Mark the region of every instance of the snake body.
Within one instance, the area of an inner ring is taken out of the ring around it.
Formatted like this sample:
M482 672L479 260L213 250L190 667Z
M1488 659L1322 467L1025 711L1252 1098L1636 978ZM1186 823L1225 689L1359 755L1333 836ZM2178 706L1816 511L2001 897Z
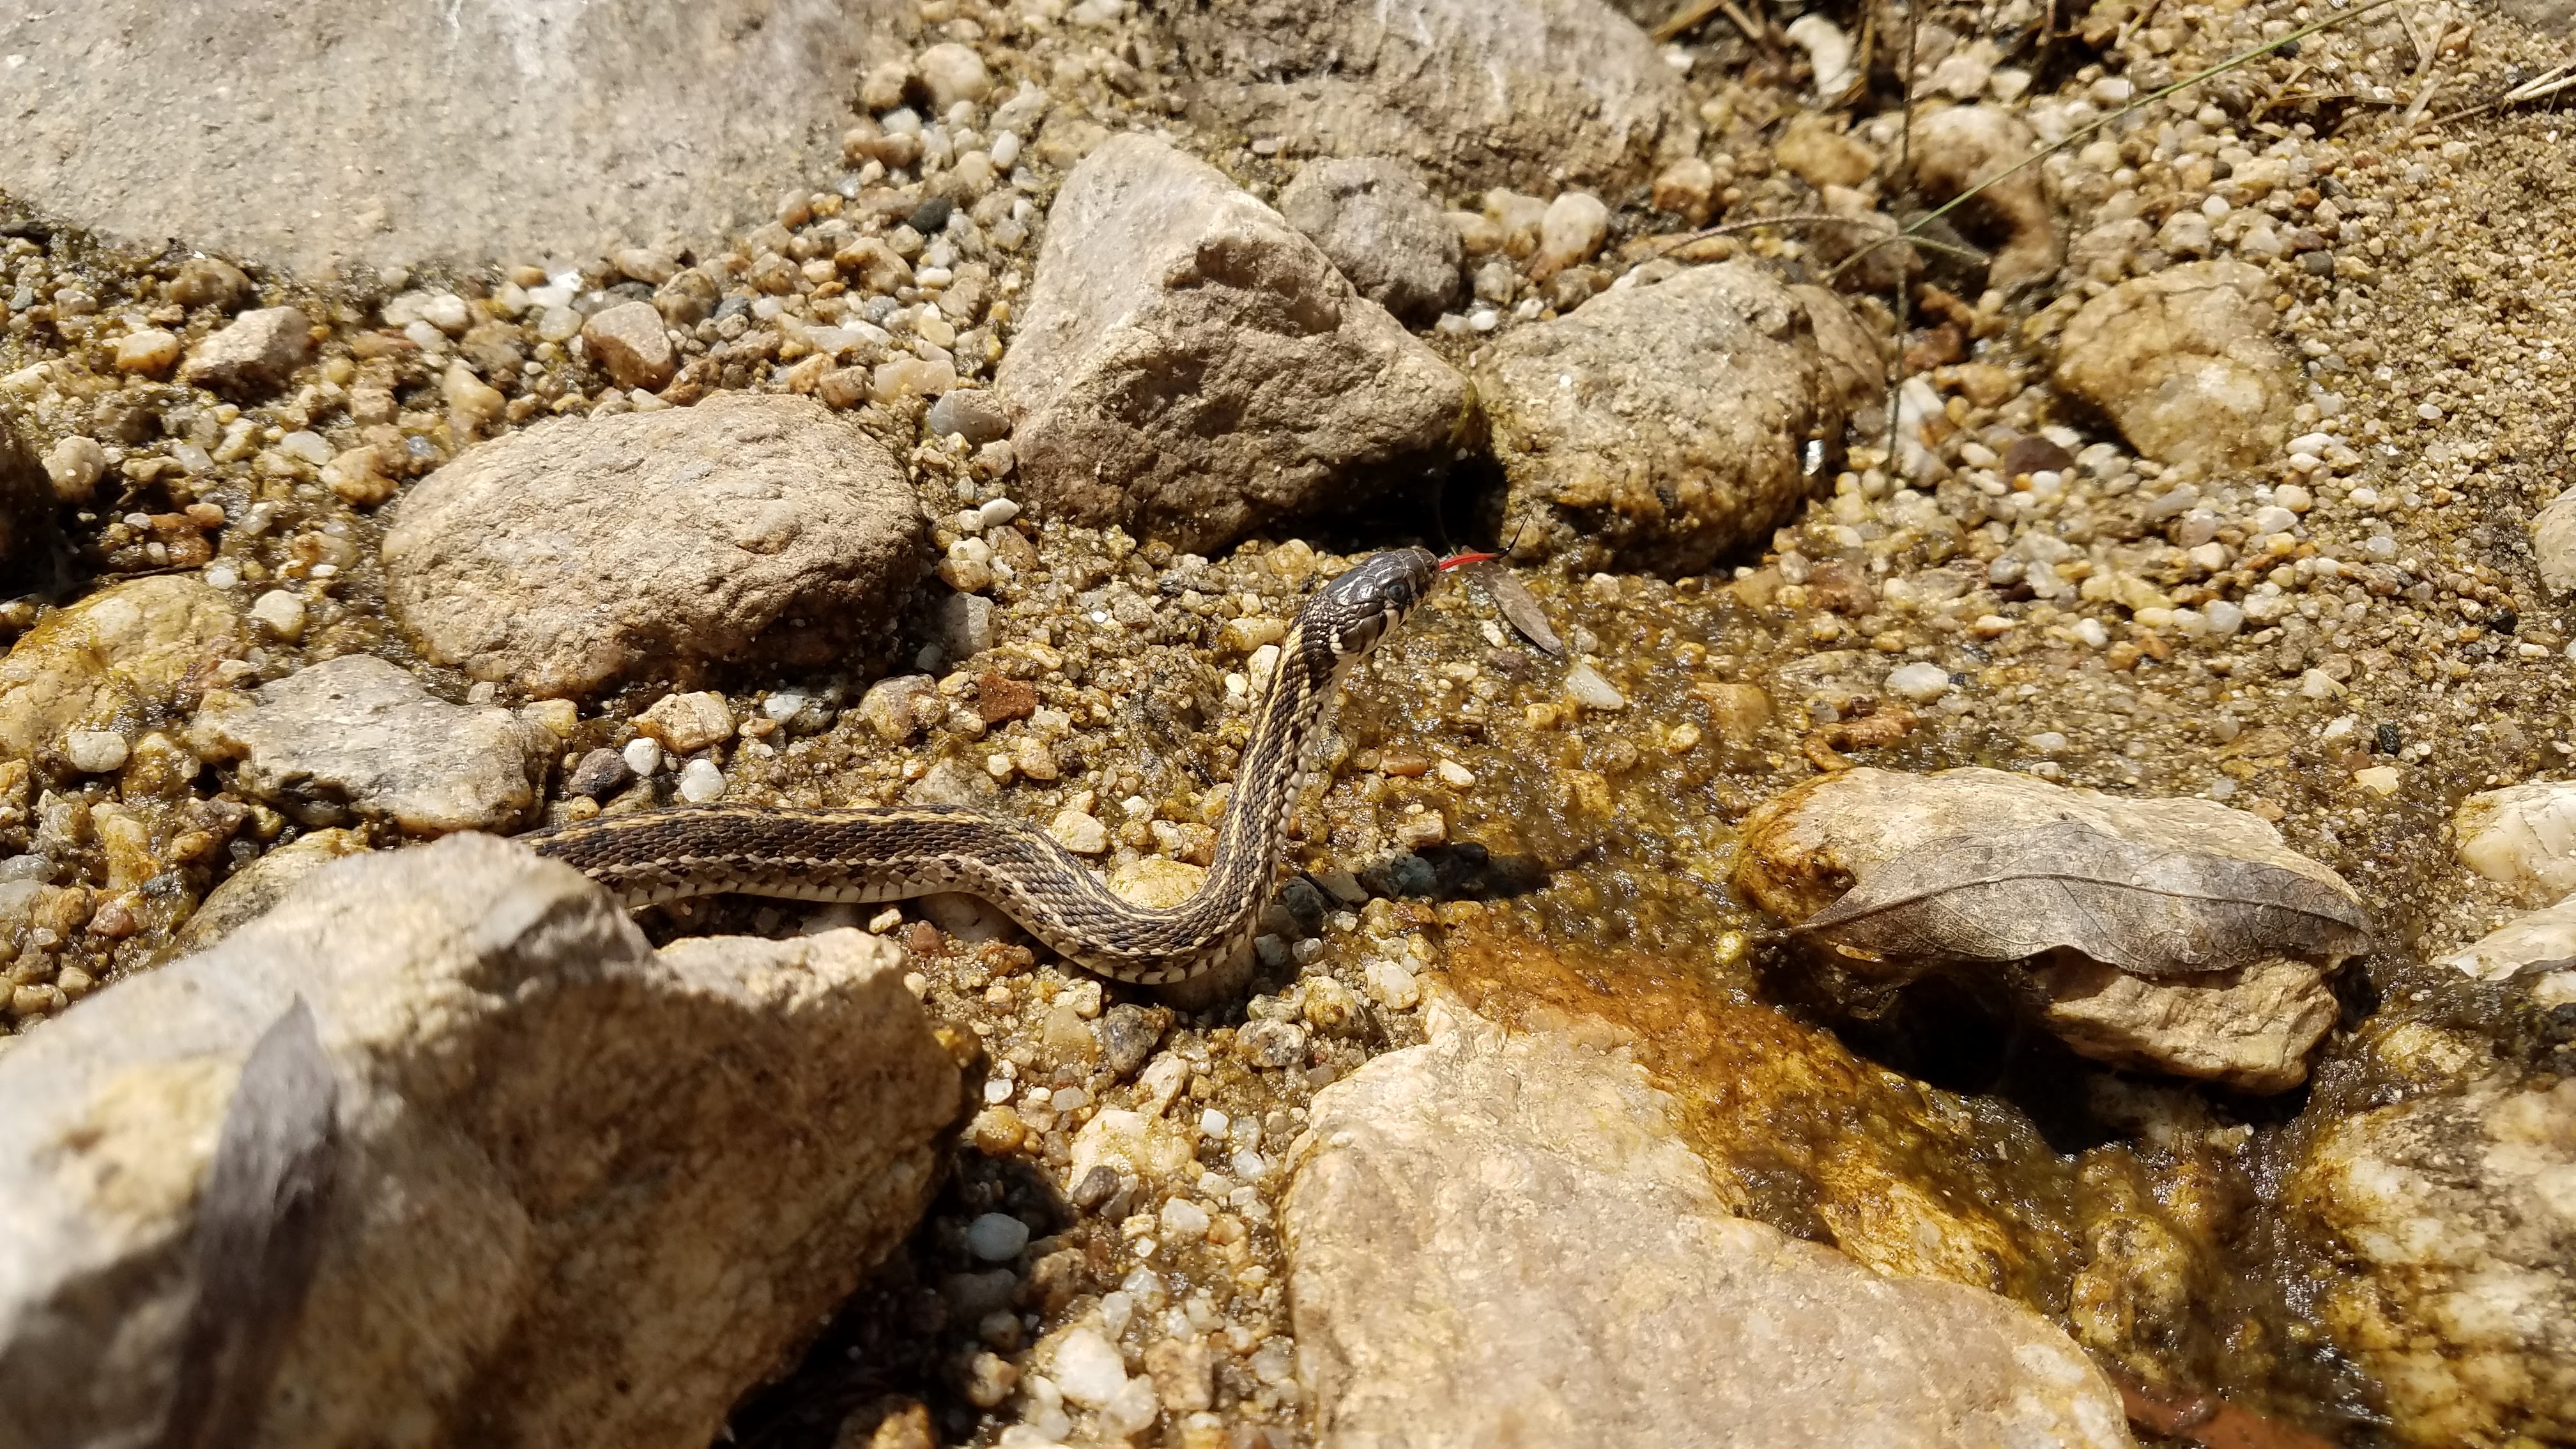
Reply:
M677 808L598 818L527 836L537 852L575 867L629 907L724 891L818 901L874 903L944 892L972 893L994 904L1058 954L1100 975L1145 985L1185 980L1230 959L1251 937L1277 886L1286 827L1299 792L1312 778L1315 745L1328 730L1345 676L1424 598L1441 567L1427 551L1411 547L1376 554L1324 586L1300 611L1284 639L1236 776L1204 883L1191 898L1169 909L1141 908L1114 895L1066 848L1026 822L960 806L807 809L722 807Z

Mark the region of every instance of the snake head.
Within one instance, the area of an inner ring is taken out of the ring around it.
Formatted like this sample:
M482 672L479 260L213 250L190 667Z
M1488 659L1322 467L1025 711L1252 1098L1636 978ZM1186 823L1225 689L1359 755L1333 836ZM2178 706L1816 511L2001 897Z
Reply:
M1330 642L1336 657L1353 660L1372 649L1423 600L1439 576L1438 560L1427 550L1409 547L1377 553L1328 583L1309 604L1302 618L1309 632Z

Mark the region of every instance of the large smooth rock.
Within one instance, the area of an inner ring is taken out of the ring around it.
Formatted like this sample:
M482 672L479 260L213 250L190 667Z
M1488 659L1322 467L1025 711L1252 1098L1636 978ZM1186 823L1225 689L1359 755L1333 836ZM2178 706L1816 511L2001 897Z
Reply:
M843 661L853 646L882 634L923 566L925 524L919 503L891 455L854 425L802 396L723 394L694 407L549 423L474 448L427 478L397 504L383 546L389 607L430 658L544 696L578 696L627 677L690 681L712 664L759 661L807 667Z
M1705 1165L1678 1140L1666 1103L1634 1065L1543 1032L1507 1034L1444 1002L1432 1008L1430 1044L1383 1056L1317 1096L1283 1209L1300 1374L1315 1397L1318 1435L1325 1446L1546 1444L1693 1445L2128 1445L2118 1396L2077 1347L2046 1320L1997 1296L1951 1283L1881 1276L1831 1251L1726 1213Z
M428 836L464 830L510 830L523 822L539 805L539 788L559 742L547 729L502 707L452 704L438 699L407 671L373 655L347 655L299 670L249 693L212 691L189 728L189 743L204 759L238 762L236 785L311 827L383 820L410 834Z
M2576 1081L2525 1087L2490 1078L2451 1095L2422 1098L2354 1116L2324 1128L2285 1188L2283 1198L2348 1268L2320 1282L2319 1315L2339 1346L2380 1383L2396 1435L2423 1447L2576 1442Z
M1800 506L1811 486L1805 454L1810 443L1840 439L1846 404L1840 376L1821 345L1815 312L1840 306L1821 290L1800 296L1748 262L1687 270L1661 282L1603 294L1555 321L1514 329L1488 348L1474 380L1509 487L1504 535L1520 537L1517 552L1567 554L1581 570L1621 568L1691 573L1770 532Z
M1736 887L1761 908L1795 924L1838 899L1863 872L1928 842L1957 837L1987 838L2076 820L2136 844L2246 861L2296 872L2358 903L2350 887L2328 868L2290 850L2270 824L2204 798L2127 799L1979 767L1917 775L1863 768L1812 779L1759 808L1742 823ZM2335 1021L2338 1007L2324 979L2341 957L2272 956L2227 970L2145 977L2068 952L2029 968L2046 999L2041 1021L2078 1052L2101 1061L2222 1082L2247 1091L2282 1091L2306 1079L2307 1055ZM1920 961L1852 962L1854 969L1885 980L1906 980L1931 965Z
M2186 464L2211 473L2273 462L2288 438L2295 395L2290 361L2272 339L2271 280L2265 273L2242 262L2222 260L2187 263L2122 283L2090 301L2069 321L2060 338L2054 381L2061 391L2106 415L2141 454L2165 464Z
M1689 102L1678 78L1636 24L1598 0L1394 0L1361 6L1327 0L1215 0L1177 10L1173 22L1198 103L1235 128L1284 140L1291 154L1407 157L1462 194L1500 183L1551 192L1566 184L1623 187L1644 182L1660 159L1696 149Z
M1349 503L1445 459L1465 408L1465 382L1376 304L1361 297L1313 243L1214 169L1148 136L1113 137L1079 164L1055 201L1025 320L997 375L1014 427L1021 501L1054 516L1162 538L1187 551L1208 552L1274 519Z
M853 77L886 52L912 8L882 0L721 0L679 7L631 3L530 5L520 0L404 0L351 10L276 5L172 8L145 0L102 1L0 15L0 52L19 57L0 78L13 144L0 149L0 190L81 224L157 245L171 237L315 276L336 266L601 255L609 246L675 237L699 242L762 215L784 187L805 190L835 165Z
M179 719L205 689L215 663L238 655L247 646L239 613L227 596L186 575L159 575L114 584L48 615L19 639L0 663L0 756L55 761L72 730L112 730L129 735Z
M777 1366L917 1217L937 1179L934 1139L959 1109L958 1072L901 982L897 950L855 931L790 941L702 938L656 953L606 897L570 870L491 837L459 836L422 848L336 862L216 950L117 983L0 1058L0 1205L0 1441L32 1448L149 1442L179 1383L186 1321L209 1263L193 1233L216 1145L252 1044L299 999L310 1008L338 1102L319 1152L330 1186L301 1242L313 1253L309 1291L286 1304L274 1376L245 1386L266 1447L383 1443L695 1448L711 1441L734 1398Z
M1279 212L1320 247L1361 295L1387 308L1391 314L1416 324L1432 322L1456 300L1461 288L1462 241L1438 202L1409 166L1388 158L1319 159L1306 165L1279 195Z

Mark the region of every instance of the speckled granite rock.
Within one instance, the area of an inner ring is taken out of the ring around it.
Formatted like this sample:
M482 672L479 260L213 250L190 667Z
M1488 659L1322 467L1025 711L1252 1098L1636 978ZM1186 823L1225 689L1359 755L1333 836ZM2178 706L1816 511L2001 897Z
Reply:
M238 655L247 645L238 609L228 597L191 577L163 574L116 583L49 615L17 641L0 665L0 757L49 757L61 752L67 732L77 729L131 729L177 721L205 689L214 663Z
M1494 185L1635 184L1646 180L1660 156L1691 151L1696 136L1680 81L1636 23L1597 0L1407 0L1352 6L1327 0L1215 0L1179 10L1173 20L1199 101L1245 131L1285 139L1292 154L1405 156L1463 191Z
M2108 416L2142 456L2213 472L2272 462L2289 435L2294 397L2291 362L2272 339L2271 280L2265 273L2239 261L2190 262L2122 283L2085 304L2061 333L2054 379L2059 390Z
M1432 1009L1430 1044L1382 1056L1317 1096L1283 1211L1300 1376L1314 1395L1320 1443L1337 1448L1597 1442L1625 1445L2021 1444L2128 1445L2118 1395L2073 1343L2044 1319L2000 1297L1948 1282L1885 1277L1830 1251L1725 1212L1705 1166L1677 1138L1665 1102L1634 1065L1543 1032L1511 1035L1443 1002Z
M1518 327L1487 348L1474 380L1510 490L1503 532L1522 555L1567 554L1578 569L1627 568L1689 573L1771 531L1807 497L1809 444L1837 445L1844 427L1846 372L1820 344L1816 313L1841 305L1822 292L1800 297L1748 262L1689 269L1660 282L1603 294L1557 320Z
M923 565L925 525L920 505L896 463L876 441L809 398L731 393L692 407L545 424L473 449L427 478L396 504L383 547L389 607L431 659L541 695L577 696L631 676L687 680L714 662L772 661L792 666L846 663L855 647L880 637Z
M470 836L334 863L216 950L116 984L0 1059L0 1190L12 1227L0 1240L0 1441L32 1448L150 1441L181 1377L182 1330L204 1280L195 1217L251 1045L298 1000L310 1008L338 1104L316 1149L329 1183L308 1233L310 1288L293 1304L273 1376L248 1390L262 1445L318 1446L366 1441L401 1423L416 1442L596 1446L709 1443L737 1395L768 1375L915 1219L937 1180L932 1140L960 1108L957 1070L900 981L899 951L853 930L791 941L699 938L656 953L605 896L569 870L490 837Z
M552 733L502 707L451 704L436 698L406 670L374 656L347 655L305 668L247 694L231 691L212 692L189 729L190 746L210 761L240 761L234 775L242 791L273 803L306 826L382 820L414 835L515 828L538 806L539 788L558 743Z
M1312 242L1213 168L1145 135L1116 136L1083 161L1058 196L1022 328L997 376L1014 424L1018 498L1039 513L1165 539L1185 550L1208 552L1273 519L1347 504L1443 460L1465 409L1465 381L1376 304L1358 295Z

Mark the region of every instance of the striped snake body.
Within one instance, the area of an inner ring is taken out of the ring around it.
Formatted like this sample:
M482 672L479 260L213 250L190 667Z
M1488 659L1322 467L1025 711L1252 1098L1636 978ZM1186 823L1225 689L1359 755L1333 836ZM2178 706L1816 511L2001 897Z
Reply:
M1189 900L1168 909L1143 908L1119 898L1049 835L1023 821L952 806L818 809L719 807L667 809L599 818L526 836L537 852L579 869L630 907L722 891L818 901L873 903L944 892L970 893L993 903L1053 951L1100 975L1145 985L1185 980L1228 960L1249 941L1277 886L1288 819L1301 789L1313 779L1316 746L1329 729L1345 676L1424 598L1441 567L1427 550L1408 548L1376 554L1335 579L1306 604L1285 638L1243 755L1204 883Z

